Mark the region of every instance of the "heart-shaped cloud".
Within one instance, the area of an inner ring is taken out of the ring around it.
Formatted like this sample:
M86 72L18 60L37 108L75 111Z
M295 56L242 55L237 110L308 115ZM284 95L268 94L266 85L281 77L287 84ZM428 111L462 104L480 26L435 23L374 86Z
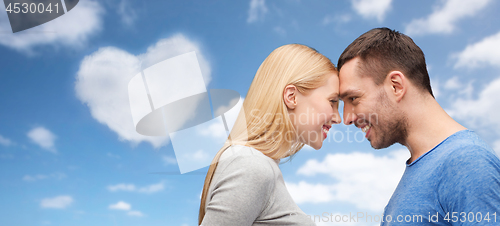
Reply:
M141 135L135 130L130 109L128 90L128 83L134 76L140 72L141 68L147 68L163 60L192 51L196 52L205 84L208 85L211 79L211 71L210 66L203 54L199 45L180 34L176 34L169 38L163 39L148 48L146 53L135 55L115 47L104 47L84 58L80 64L80 68L77 74L75 89L78 99L88 106L93 117L102 124L107 125L110 129L118 134L120 140L130 141L134 146L143 141L151 143L156 149L168 143L170 137L166 136L154 137Z

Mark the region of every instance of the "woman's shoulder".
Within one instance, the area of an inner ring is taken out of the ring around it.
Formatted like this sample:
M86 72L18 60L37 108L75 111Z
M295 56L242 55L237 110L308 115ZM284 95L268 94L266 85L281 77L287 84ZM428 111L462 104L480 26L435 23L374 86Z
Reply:
M220 173L229 172L240 171L241 173L253 175L257 177L270 177L274 178L277 170L279 171L278 163L274 160L254 148L240 145L234 145L227 148L221 156L217 169L220 170Z
M265 155L260 151L254 148L246 146L240 145L232 145L225 150L220 159L222 160L234 158L239 158L258 161L272 162L276 164L277 164L277 162L271 158Z

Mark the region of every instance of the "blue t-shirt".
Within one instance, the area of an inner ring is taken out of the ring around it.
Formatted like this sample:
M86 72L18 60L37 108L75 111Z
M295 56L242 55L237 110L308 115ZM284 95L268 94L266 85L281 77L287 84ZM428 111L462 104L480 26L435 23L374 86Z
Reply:
M469 130L462 130L452 135L410 164L407 164L405 171L394 193L385 208L382 225L500 225L500 160L489 146L473 132Z

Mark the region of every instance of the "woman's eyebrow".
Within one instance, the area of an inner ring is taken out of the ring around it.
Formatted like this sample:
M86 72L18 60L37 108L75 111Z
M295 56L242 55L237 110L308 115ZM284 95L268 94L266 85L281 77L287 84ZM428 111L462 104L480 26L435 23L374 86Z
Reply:
M337 92L333 92L335 93L330 94L328 98L330 99L334 98L338 98L339 97L339 93Z

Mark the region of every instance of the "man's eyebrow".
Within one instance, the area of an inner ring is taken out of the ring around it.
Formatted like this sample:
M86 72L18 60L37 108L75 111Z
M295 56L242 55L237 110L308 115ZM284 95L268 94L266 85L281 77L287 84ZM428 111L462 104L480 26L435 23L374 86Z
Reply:
M341 93L340 95L340 99L342 99L342 101L345 97L350 96L354 94L358 93L358 90L350 89L346 91Z

